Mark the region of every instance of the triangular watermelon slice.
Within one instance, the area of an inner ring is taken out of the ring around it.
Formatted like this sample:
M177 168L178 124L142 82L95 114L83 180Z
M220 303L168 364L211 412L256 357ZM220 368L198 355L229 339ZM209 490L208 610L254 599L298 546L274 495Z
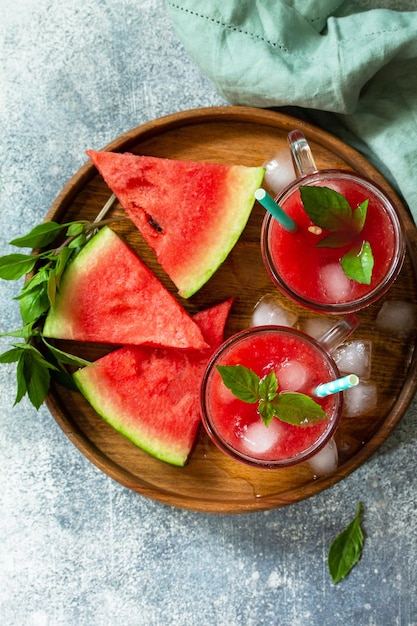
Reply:
M199 327L151 271L120 237L108 227L103 227L85 246L69 265L63 275L54 307L49 310L43 329L43 336L81 341L119 344L141 344L199 349L207 346Z
M211 348L198 351L171 349L157 349L135 346L129 346L116 350L100 359L92 366L88 366L76 372L74 377L80 390L99 415L119 432L145 451L159 459L178 466L185 465L193 446L200 420L199 394L202 377L209 358L223 339L224 326L232 303L232 298L194 316Z
M213 274L231 251L245 227L254 203L254 193L261 184L265 172L264 168L205 162L199 162L89 150L88 155L119 200L128 216L140 231L148 244L155 252L159 262L177 287L180 296L187 298L194 294Z

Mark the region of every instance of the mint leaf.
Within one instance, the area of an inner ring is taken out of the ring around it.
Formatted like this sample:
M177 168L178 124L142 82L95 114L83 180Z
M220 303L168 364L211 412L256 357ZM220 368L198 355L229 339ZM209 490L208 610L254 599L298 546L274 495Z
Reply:
M338 231L343 229L350 225L352 218L352 210L348 202L344 196L334 190L327 187L305 186L299 186L300 194L304 209L314 224L328 231Z
M330 547L328 555L328 566L334 584L336 584L346 576L360 559L363 550L364 538L360 522L360 515L362 506L359 502L355 517L345 530L335 538Z
M70 249L82 247L86 242L87 238L85 234L81 234L76 237L70 242L69 242L68 246Z
M91 366L95 366L94 363L68 353L59 349L52 345L43 338L42 339L43 343L45 344L48 349L53 355L58 362L79 367Z
M268 375L259 380L259 393L262 399L266 401L272 400L276 395L278 388L278 383L275 372L271 371Z
M32 271L37 261L37 256L17 253L13 253L0 258L0 278L7 280L16 280L28 273Z
M50 383L50 378L49 367L44 360L38 360L36 356L30 351L23 351L18 363L17 371L18 389L15 404L19 402L23 397L27 393L32 404L38 409L43 402L48 392Z
M27 324L21 328L14 331L10 331L5 333L0 333L0 337L4 336L15 337L19 338L28 339L33 336L37 335L39 331L33 328L33 324Z
M39 286L46 282L47 282L49 273L48 267L44 266L37 271L30 279L26 281L21 290L20 294L14 298L17 300L21 299L23 295L26 295L33 291L39 289Z
M44 358L36 348L29 344L19 344L14 347L19 350L20 354L17 366L17 394L15 400L15 405L27 394L32 404L38 409L43 402L48 392L50 383L50 369L55 367L44 359Z
M50 307L50 302L48 296L46 283L41 283L37 288L32 290L29 292L19 296L20 304L20 311L23 322L26 324L32 323L38 320L41 316L47 312Z
M57 289L55 272L50 272L49 275L46 287L46 291L48 299L48 309L55 306L55 298Z
M234 395L239 399L249 403L255 403L260 400L259 387L260 378L252 370L240 365L236 365L234 366L216 366L226 387L231 390Z
M68 247L64 247L56 258L55 271L54 269L56 289L59 289L60 284L63 273L70 259L74 253L74 251Z
M14 347L19 349L25 353L30 353L33 360L39 363L42 367L46 367L49 369L56 369L56 366L52 364L48 361L45 358L41 353L33 344L25 342L25 343L14 344Z
M52 221L40 224L34 227L30 232L23 236L12 240L9 244L19 247L42 248L50 244L68 225L56 223Z
M19 350L19 354L16 371L17 387L16 398L15 396L14 406L23 399L26 394L28 389L27 382L26 370L26 366L25 362L26 358L23 352Z
M341 265L347 277L361 284L370 284L372 279L372 273L374 264L374 260L371 247L368 242L365 241L360 244L355 246L344 255L341 260Z
M4 364L8 363L17 362L21 356L22 352L19 348L13 348L1 354L0 355L0 363L4 363Z
M275 413L280 420L293 425L304 426L306 427L312 424L315 424L327 418L327 414L320 405L307 395L296 392L285 391L276 396L272 402Z
M27 392L29 399L35 408L38 409L42 405L49 391L51 374L50 376L49 367L42 367L37 363L32 360L26 367L28 368Z
M265 426L269 426L273 419L276 415L275 409L273 405L270 401L261 400L259 401L258 410L259 414Z
M84 232L84 230L86 222L74 222L70 224L66 232L67 237L76 237Z
M368 205L370 201L367 199L360 204L355 210L353 214L352 223L355 230L359 233L361 232L364 226L367 214Z
M327 414L318 403L308 396L297 392L284 392L277 394L279 384L274 371L270 373L261 379L257 374L247 367L240 365L232 366L216 366L224 383L238 399L253 404L258 402L258 412L264 424L268 426L274 417L293 425L307 426L327 418Z

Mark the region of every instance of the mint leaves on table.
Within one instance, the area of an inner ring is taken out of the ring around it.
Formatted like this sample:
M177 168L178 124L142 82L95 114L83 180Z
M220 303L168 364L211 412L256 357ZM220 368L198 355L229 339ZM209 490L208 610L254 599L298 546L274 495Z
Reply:
M344 531L343 531L335 538L330 547L328 555L328 566L334 585L347 576L347 575L360 559L363 550L364 538L360 521L360 515L362 506L360 502L357 508L356 515Z
M64 365L82 367L91 363L58 349L42 337L42 328L43 320L50 307L53 307L63 273L68 263L79 251L97 229L113 220L106 220L90 222L84 220L63 224L47 222L38 225L24 236L12 240L9 244L21 248L27 247L41 250L30 254L14 253L0 257L0 278L6 280L17 280L32 272L32 276L24 284L19 295L15 299L19 300L21 314L23 325L20 329L0 334L0 336L14 337L23 341L13 343L11 348L0 355L0 363L16 363L17 384L16 405L27 394L32 404L38 409L48 393L52 378L72 389L75 385ZM57 247L43 250L61 236L66 237Z
M341 259L341 266L346 276L359 283L370 284L372 276L374 261L370 243L359 239L365 223L369 201L365 200L353 210L345 197L338 192L327 187L311 186L300 186L300 194L305 211L315 225L329 232L317 243L317 247L340 248L352 244L351 248Z
M320 405L307 395L300 393L287 391L278 393L278 382L274 370L261 379L253 370L241 365L216 366L225 385L239 399L248 403L258 403L258 412L264 424L268 427L274 417L289 424L305 427L326 419L327 415Z

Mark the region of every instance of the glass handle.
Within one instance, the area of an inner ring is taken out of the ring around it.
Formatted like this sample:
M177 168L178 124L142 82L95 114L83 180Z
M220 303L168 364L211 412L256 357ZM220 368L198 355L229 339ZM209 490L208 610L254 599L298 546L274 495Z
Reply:
M351 313L343 318L334 326L323 335L318 341L328 352L332 352L334 350L353 333L359 325L360 319L355 313Z
M300 176L303 176L317 171L317 169L312 153L311 149L302 131L300 130L293 130L288 135L288 140L293 159Z

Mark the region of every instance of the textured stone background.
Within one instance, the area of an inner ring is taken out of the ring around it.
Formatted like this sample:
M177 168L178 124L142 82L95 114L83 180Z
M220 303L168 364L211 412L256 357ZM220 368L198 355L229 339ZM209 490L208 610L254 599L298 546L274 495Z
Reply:
M130 492L97 470L69 443L45 407L37 413L26 401L12 409L16 390L14 367L0 367L0 537L0 625L9 626L259 626L264 625L297 626L315 625L408 626L417 624L416 570L417 550L416 482L415 473L417 405L415 401L390 439L372 459L344 481L316 497L284 509L241 516L207 515L172 509ZM162 0L0 0L0 109L1 149L0 255L11 251L6 242L40 222L60 189L85 161L84 150L88 147L99 148L137 124L169 113L195 107L224 104L183 51L166 16ZM362 561L345 581L333 587L326 569L328 544L353 516L359 499L363 501L366 541ZM0 330L20 327L17 303L13 301L21 286L0 281ZM0 339L1 352L9 345L8 339Z

